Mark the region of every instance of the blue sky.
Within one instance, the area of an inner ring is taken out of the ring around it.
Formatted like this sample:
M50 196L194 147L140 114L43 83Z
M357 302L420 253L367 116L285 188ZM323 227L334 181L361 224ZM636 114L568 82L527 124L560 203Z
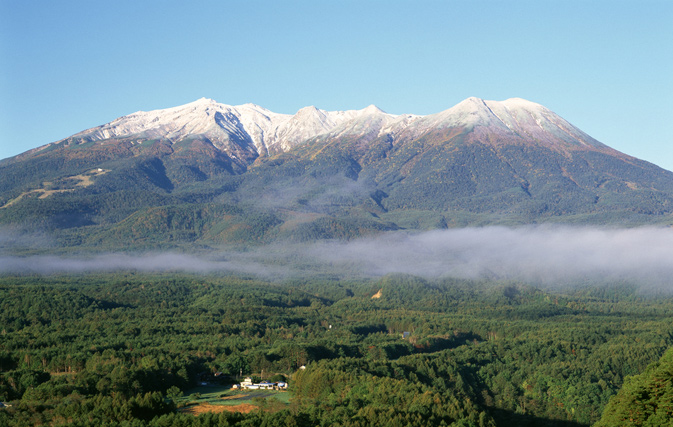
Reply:
M359 109L373 103L389 113L429 114L442 111L471 96L497 101L516 96L543 104L600 141L619 150L673 170L673 0L612 1L422 1L320 1L126 1L40 1L0 0L0 158L5 158L136 111L172 107L206 96L230 105L252 102L279 113L292 113L309 104L328 110Z

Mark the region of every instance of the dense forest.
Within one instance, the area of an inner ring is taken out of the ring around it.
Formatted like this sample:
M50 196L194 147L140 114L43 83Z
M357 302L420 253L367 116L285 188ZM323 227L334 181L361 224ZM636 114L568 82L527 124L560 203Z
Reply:
M634 425L655 427L673 425L673 349L669 349L660 360L652 363L642 374L626 378L624 385L617 395L612 397L605 409L602 417L595 427L624 426Z
M631 284L596 284L549 289L523 283L446 279L430 281L411 276L393 275L367 280L306 279L273 283L251 278L122 272L73 276L5 276L0 279L0 401L9 405L0 408L0 426L54 425L99 426L341 425L586 426L601 421L602 425L616 425L607 417L644 411L627 407L648 398L644 408L660 420L670 420L670 406L651 402L671 397L671 352L658 362L673 342L673 296L644 294ZM254 412L207 413L197 416L184 412L196 383L217 373L230 385L244 376L279 375L289 380L289 398L286 404L267 404L259 398Z

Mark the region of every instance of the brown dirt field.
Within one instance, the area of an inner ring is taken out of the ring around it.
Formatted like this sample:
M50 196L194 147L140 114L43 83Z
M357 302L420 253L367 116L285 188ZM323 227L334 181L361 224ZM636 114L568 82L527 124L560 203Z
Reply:
M216 413L220 413L225 411L234 412L238 412L247 413L252 411L258 409L258 407L254 405L249 404L231 405L233 406L225 405L214 405L207 403L202 403L204 404L195 405L187 407L180 409L181 412L197 416L203 413L209 412Z

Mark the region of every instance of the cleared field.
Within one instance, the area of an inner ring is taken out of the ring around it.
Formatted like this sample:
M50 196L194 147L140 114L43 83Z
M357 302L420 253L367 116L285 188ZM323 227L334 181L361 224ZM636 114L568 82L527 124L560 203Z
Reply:
M25 197L29 197L37 195L38 199L44 199L54 194L74 191L78 187L87 187L93 184L92 178L109 172L109 170L98 169L94 169L83 174L65 177L59 180L65 182L70 180L70 184L64 184L67 188L58 189L40 188L24 192L4 205L0 207L0 209L6 208L18 202ZM42 184L46 187L50 187L55 184L51 182L45 182Z
M198 403L200 404L193 405L186 407L180 409L181 412L197 416L203 413L210 412L215 413L219 413L227 411L230 412L240 412L247 413L257 409L259 407L254 405L245 403L236 405L226 406L228 405L216 405L208 403Z
M197 415L207 412L219 413L225 411L246 413L260 408L260 399L272 403L284 405L289 404L292 394L286 391L260 390L249 391L233 390L228 386L201 386L189 390L177 402L184 406L178 410L182 412Z

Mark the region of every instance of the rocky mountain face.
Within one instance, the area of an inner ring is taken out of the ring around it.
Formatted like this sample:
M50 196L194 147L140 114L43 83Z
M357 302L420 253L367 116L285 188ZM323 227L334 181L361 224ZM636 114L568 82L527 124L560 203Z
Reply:
M545 107L519 98L499 102L470 98L447 110L428 116L387 114L373 105L360 110L330 112L307 106L293 115L275 113L253 104L231 106L204 99L169 109L135 113L0 162L0 223L14 227L39 228L55 235L61 245L102 247L114 243L131 247L216 242L266 242L276 239L350 238L395 229L425 229L471 225L552 222L598 223L616 225L669 224L673 210L673 173L603 145Z

